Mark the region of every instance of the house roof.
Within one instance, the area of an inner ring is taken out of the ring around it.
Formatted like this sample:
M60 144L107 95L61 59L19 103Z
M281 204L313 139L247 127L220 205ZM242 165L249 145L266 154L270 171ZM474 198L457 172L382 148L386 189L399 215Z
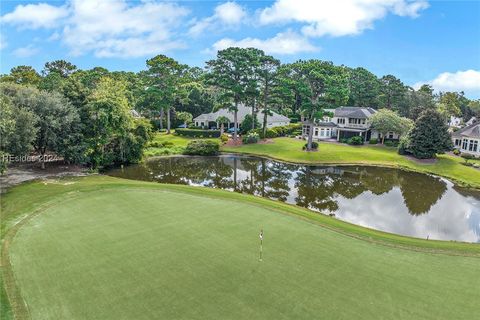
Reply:
M320 122L315 124L316 127L337 127L337 124L336 124L332 122Z
M197 121L201 121L216 122L217 119L222 116L226 117L231 121L229 122L234 122L234 112L227 109L221 109L217 111L200 115L192 120ZM238 122L241 123L244 119L247 114L251 114L252 111L250 107L246 107L246 106L242 104L238 106L237 118L238 116ZM287 117L279 114L275 112L272 112L272 115L267 116L267 122L271 123L274 122L290 122L290 119ZM258 121L262 121L263 117L263 113L257 111L257 117Z
M464 136L474 138L480 138L480 122L476 122L463 128L453 133L453 136L456 137L460 137Z
M373 109L371 108L364 108L347 106L343 106L335 109L334 116L337 117L361 118L368 118L372 116L372 115L377 112Z

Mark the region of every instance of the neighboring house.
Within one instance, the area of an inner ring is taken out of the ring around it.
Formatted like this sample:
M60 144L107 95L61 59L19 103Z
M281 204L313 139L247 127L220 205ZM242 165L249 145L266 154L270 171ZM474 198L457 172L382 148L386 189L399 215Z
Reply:
M199 115L199 116L193 119L194 123L196 127L209 128L219 128L220 124L215 121L222 116L226 117L231 121L226 128L234 128L234 112L227 109L220 109L218 111ZM290 123L290 119L287 117L274 112L273 111L271 116L267 116L267 128L269 128L288 125ZM239 105L237 115L239 125L242 123L246 115L252 112L251 108L243 105ZM263 113L258 111L256 115L258 122L262 125L263 123Z
M453 127L457 128L461 127L463 120L461 117L450 116L450 120L448 121L448 125L449 127Z
M480 122L476 122L453 133L452 136L453 143L456 149L458 149L462 153L466 153L471 154L477 157L480 157Z
M325 111L333 113L333 117L325 117L320 121L315 121L313 125L313 140L320 140L335 139L338 141L341 139L347 139L356 136L360 136L366 141L368 141L372 138L382 139L382 134L371 128L368 119L377 111L371 108L349 107L344 106L334 109L325 109ZM304 138L308 137L310 125L304 122L302 133ZM389 132L385 137L386 139L395 140L399 140L399 135L393 132Z
M467 127L468 126L471 125L477 121L477 118L475 117L471 117L470 120L469 120L465 123Z

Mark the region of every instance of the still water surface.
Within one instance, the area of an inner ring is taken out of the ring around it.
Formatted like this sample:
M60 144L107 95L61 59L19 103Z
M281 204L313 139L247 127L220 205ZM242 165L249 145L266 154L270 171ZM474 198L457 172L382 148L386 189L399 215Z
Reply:
M327 214L334 214L336 218L359 225L388 232L422 238L463 241L468 242L480 242L480 191L458 188L448 180L428 175L386 168L354 166L311 166L290 164L262 158L233 155L223 155L216 157L169 157L152 159L144 163L110 171L106 173L113 176L131 179L217 188L251 194L289 203L294 204Z

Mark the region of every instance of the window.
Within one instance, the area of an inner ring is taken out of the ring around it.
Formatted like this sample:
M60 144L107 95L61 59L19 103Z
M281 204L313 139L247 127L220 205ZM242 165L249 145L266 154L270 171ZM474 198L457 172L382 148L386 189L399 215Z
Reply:
M345 118L338 118L337 120L337 124L345 124Z
M469 147L468 151L469 150L470 151L476 152L478 147L478 141L476 140L470 140Z
M460 146L461 142L461 139L455 139L455 143L454 141L455 146Z
M468 140L467 139L463 139L462 142L462 149L467 150L468 142Z
M318 136L318 128L315 128L314 135L317 136Z
M303 127L303 131L304 135L308 135L309 133L309 128L311 128L307 125L304 125Z
M325 131L322 127L320 135L322 137L326 136L325 135L324 131Z
M394 137L394 136L393 132L389 132L388 137L389 139L393 139Z

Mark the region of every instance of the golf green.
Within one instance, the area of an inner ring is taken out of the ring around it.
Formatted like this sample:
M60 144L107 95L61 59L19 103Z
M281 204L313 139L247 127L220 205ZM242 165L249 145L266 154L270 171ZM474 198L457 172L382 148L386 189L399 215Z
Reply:
M345 235L267 205L260 205L240 198L215 197L215 190L206 195L187 187L137 188L133 186L126 188L115 188L94 192L84 192L50 206L24 224L17 232L9 248L9 255L17 285L32 319L425 319L472 319L478 315L478 303L480 296L480 258L418 252L369 242ZM264 228L263 261L259 261L259 230Z

